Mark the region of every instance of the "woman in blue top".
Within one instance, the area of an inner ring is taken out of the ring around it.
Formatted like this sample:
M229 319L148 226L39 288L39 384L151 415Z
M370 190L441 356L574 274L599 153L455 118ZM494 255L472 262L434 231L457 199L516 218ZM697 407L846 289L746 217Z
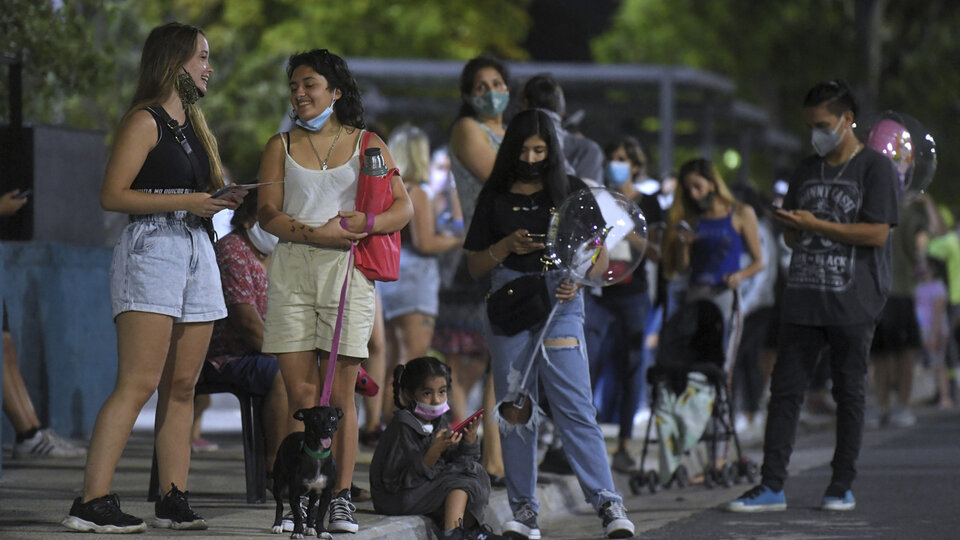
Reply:
M666 277L673 279L681 274L687 274L689 282L686 298L688 303L703 299L713 301L722 312L725 323L725 372L730 374L737 343L733 337L739 325L737 310L739 285L745 279L761 271L764 265L760 244L756 214L751 207L740 203L733 197L719 173L708 159L698 158L684 163L680 170L680 196L675 198L668 214L666 235L662 260ZM740 261L745 249L752 257L751 263L744 268L740 268Z

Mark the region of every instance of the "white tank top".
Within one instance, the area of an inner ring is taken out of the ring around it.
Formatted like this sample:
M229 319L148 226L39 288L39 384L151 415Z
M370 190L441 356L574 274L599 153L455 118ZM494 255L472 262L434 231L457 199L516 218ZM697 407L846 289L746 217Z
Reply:
M322 226L337 215L340 210L354 211L359 170L361 166L359 152L364 130L361 130L357 145L351 158L343 165L325 170L317 170L304 168L291 157L284 139L285 159L285 167L283 212L304 224L310 226Z

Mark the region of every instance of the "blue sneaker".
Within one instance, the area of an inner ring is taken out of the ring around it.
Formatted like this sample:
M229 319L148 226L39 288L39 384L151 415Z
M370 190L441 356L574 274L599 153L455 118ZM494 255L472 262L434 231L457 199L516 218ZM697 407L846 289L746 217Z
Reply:
M821 509L829 511L850 511L854 509L856 505L855 499L851 490L848 489L844 491L842 495L837 495L828 489L821 502Z
M760 484L745 493L739 498L727 504L726 510L733 512L758 512L781 511L787 510L786 500L783 491L774 491L765 485Z

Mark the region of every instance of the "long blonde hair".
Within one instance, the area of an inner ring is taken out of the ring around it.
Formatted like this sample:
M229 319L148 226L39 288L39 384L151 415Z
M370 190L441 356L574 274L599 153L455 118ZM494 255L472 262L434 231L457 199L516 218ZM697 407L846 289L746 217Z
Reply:
M401 176L407 185L417 185L429 182L430 174L430 148L429 139L425 132L415 126L404 124L396 129L389 137L388 146L391 155L394 159Z
M199 27L172 22L153 29L148 36L142 52L137 87L130 107L124 118L147 106L156 104L167 96L175 89L175 83L185 64L192 58L196 51L197 36L205 35ZM207 124L204 116L198 104L184 105L187 116L191 121L196 134L207 153L210 167L208 189L214 191L224 186L224 175L216 139Z
M674 196L674 201L668 212L662 258L665 276L672 279L677 273L676 262L677 225L683 220L695 229L699 221L701 212L696 202L690 195L684 182L687 175L696 173L701 176L715 186L716 197L734 208L738 203L730 191L719 172L709 159L697 158L685 162L681 167L678 174L678 196Z

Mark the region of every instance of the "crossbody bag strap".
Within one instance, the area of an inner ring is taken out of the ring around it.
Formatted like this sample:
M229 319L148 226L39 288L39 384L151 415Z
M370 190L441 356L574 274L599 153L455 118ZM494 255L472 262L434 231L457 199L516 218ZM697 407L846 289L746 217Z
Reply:
M158 116L161 120L172 132L174 137L186 154L190 163L193 174L195 187L199 191L204 191L202 188L201 174L199 161L190 144L187 138L184 128L177 123L162 107L151 107L146 108Z
M154 114L170 129L173 134L175 139L184 151L190 163L194 181L194 189L200 192L204 191L199 161L188 140L183 126L179 125L161 106L149 106L145 108ZM210 238L212 243L216 243L217 237L211 218L201 218L202 223L205 230Z

